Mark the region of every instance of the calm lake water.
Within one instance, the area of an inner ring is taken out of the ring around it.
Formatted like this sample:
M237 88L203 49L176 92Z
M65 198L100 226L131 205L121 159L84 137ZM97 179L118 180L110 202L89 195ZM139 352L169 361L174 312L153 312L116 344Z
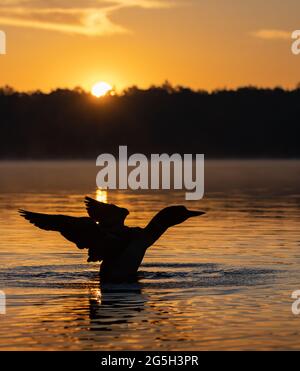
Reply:
M300 316L291 314L292 292L300 289L300 161L205 161L205 198L196 202L185 202L182 192L97 192L95 182L97 171L94 161L84 162L0 162L0 289L7 294L7 315L0 315L0 350L207 350L300 349ZM140 271L139 283L125 286L114 286L102 291L98 276L98 264L86 264L86 254L56 233L39 230L18 216L18 208L41 212L70 214L76 216L85 215L83 199L85 195L127 207L131 212L128 218L128 225L145 226L156 211L168 205L185 203L188 207L208 211L207 215L172 228L149 250Z

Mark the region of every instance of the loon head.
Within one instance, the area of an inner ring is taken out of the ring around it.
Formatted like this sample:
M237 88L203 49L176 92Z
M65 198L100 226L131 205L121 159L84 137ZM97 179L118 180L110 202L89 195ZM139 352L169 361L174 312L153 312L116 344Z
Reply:
M179 205L181 206L171 206L164 209L159 212L156 217L157 217L157 221L163 225L163 226L170 227L181 223L192 217L204 215L206 213L202 211L196 211L188 210L185 206Z

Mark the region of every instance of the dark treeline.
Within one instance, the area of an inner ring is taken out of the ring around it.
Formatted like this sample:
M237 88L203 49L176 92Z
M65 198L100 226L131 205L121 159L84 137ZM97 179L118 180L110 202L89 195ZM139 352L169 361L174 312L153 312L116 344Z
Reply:
M7 87L0 89L0 159L82 158L95 158L103 152L116 153L119 145L128 145L129 152L154 153L204 153L208 157L244 157L267 158L276 157L289 158L300 157L299 137L300 101L300 88L292 91L287 91L280 88L272 89L261 89L249 87L232 90L215 91L211 93L203 91L193 91L184 87L172 88L168 83L160 87L152 87L144 91L133 86L120 95L110 96L98 99L80 89L70 90L59 89L48 94L39 92L27 93L18 93Z

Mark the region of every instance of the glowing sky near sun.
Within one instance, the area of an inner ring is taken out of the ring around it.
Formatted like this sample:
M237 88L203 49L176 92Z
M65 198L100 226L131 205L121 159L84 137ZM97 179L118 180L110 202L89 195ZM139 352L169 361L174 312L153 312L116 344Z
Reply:
M129 85L136 84L142 87L162 83L166 78L175 84L187 85L196 88L211 89L244 85L275 86L294 87L300 80L299 66L300 58L292 55L290 33L296 29L300 29L300 2L293 0L269 0L265 2L258 0L106 0L29 0L1 0L0 9L0 29L7 33L7 56L0 56L0 85L8 84L22 90L42 89L47 90L58 87L74 87L78 85L90 90L97 81L107 81L119 90Z

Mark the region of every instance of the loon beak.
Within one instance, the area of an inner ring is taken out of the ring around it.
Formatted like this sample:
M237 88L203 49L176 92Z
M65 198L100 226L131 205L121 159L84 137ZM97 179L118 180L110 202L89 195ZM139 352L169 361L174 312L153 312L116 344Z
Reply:
M199 216L206 214L205 212L201 211L196 211L188 210L188 217L192 217Z

